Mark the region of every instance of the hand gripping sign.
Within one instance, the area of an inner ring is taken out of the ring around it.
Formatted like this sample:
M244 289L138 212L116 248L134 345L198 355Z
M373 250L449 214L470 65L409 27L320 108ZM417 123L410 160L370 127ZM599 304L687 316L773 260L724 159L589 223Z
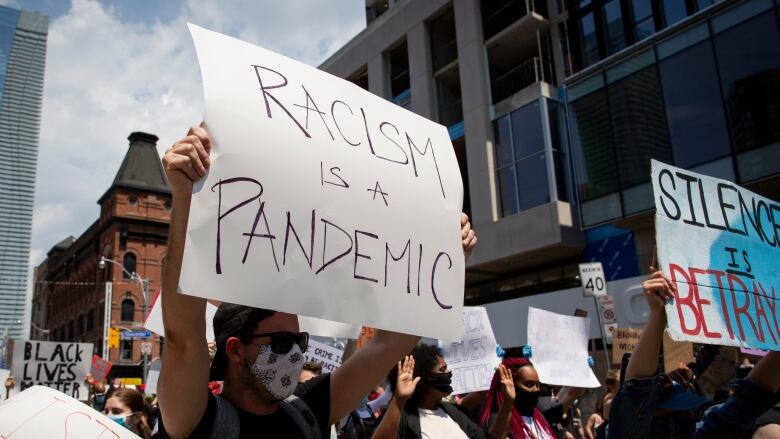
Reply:
M458 164L446 128L376 96L344 80L256 46L190 24L202 72L205 102L204 122L212 141L210 171L194 188L181 279L181 289L188 294L330 320L452 340L459 338L464 281L464 261L459 230L463 190Z
M653 160L652 165L652 180L656 211L656 234L659 268L667 273L677 288L674 301L666 305L669 333L673 340L775 350L780 350L780 313L777 296L780 280L777 264L780 259L780 203L759 196L731 182L705 176Z

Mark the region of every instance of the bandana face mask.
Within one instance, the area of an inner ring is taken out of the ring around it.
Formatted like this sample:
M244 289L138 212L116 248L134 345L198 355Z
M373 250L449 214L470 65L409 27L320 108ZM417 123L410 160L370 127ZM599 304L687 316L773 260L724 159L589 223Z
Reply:
M300 348L296 343L286 354L275 354L272 352L271 345L260 345L260 353L250 369L255 377L260 383L272 396L278 400L284 400L292 394L299 382L300 374L303 366L304 358Z

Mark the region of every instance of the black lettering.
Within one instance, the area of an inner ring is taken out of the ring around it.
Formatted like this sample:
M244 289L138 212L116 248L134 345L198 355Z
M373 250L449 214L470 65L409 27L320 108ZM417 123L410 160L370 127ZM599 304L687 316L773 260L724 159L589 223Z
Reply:
M74 370L74 369L77 365L76 363L72 363L67 366L68 377L64 380L71 381L75 381L77 378L77 376Z
M775 247L777 245L777 241L774 237L774 233L770 234L767 234L762 224L763 222L761 218L761 212L763 209L766 213L766 218L771 224L772 220L770 213L769 206L762 200L758 200L757 206L755 197L753 200L754 210L755 217L762 235L765 240L771 247ZM770 241L770 237L773 239Z
M704 224L697 221L695 213L695 208L693 203L692 184L694 182L698 182L699 180L697 177L684 174L676 171L675 175L682 180L686 181L687 196L691 218L690 220L686 219L683 220L684 223L692 225L701 227L705 227Z
M449 262L448 270L452 268L452 261L450 256L445 252L440 252L435 259L432 270L431 277L431 288L434 299L439 306L443 309L451 309L453 305L445 305L438 299L435 288L435 277L437 265L439 260L442 256L446 256Z
M743 250L742 253L743 259L745 263L746 271L746 272L750 273L752 271L752 267L748 259L748 255L747 251Z
M360 109L362 117L364 123L364 127L366 136L369 146L371 153L376 156L376 154L373 145L368 126L367 118L365 112L365 110L361 107Z
M359 251L359 245L358 234L370 237L374 239L378 239L377 235L372 233L358 230L354 230L354 256L353 273L353 277L357 279L367 280L371 282L377 283L379 281L377 279L363 276L357 274L357 270L358 258L363 258L369 260L373 259L371 257L365 254L361 254Z
M753 207L752 212L747 206L741 192L738 190L738 199L743 225L747 235L749 235L747 231L747 224L750 223L758 237L763 242L765 241L763 235L762 231L760 228L760 221L754 221L755 213L755 199L753 199ZM746 215L748 222L745 222Z
M395 131L396 135L400 135L398 128L390 122L382 122L379 126L379 130L382 135L397 147L404 157L403 161L396 160L386 157L379 155L376 157L392 162L405 165L409 163L409 158L402 146L397 142L390 137L384 130L385 127L388 126L392 127Z
M390 194L383 192L378 180L377 180L373 189L368 187L367 191L372 192L373 192L373 198L371 199L375 200L376 198L377 193L379 193L380 194L385 205L388 206L388 202L387 201L386 196Z
M343 229L337 225L325 219L319 220L324 224L323 243L322 264L315 274L318 274L324 270L328 266L345 256L351 252L353 247L353 243L352 236L347 232ZM328 261L327 263L325 262L327 246L327 233L329 225L334 227L339 230L350 240L349 249L346 250Z
M388 243L386 243L385 262L385 267L384 286L387 287L388 271L388 255L396 262L400 261L405 255L407 258L407 293L411 294L410 279L411 255L411 239L408 239L401 255L397 257L393 255L391 251Z
M407 142L410 150L411 159L415 176L415 177L419 177L414 154L415 149L419 155L426 155L429 146L439 181L442 194L445 199L446 197L440 173L436 159L434 147L433 146L430 137L428 137L424 150L420 152L420 150L412 140L408 133L406 133Z
M734 210L735 206L724 201L723 192L724 189L728 189L737 192L736 188L730 185L723 183L718 183L717 188L718 196L718 200L726 229L731 232L742 235L746 235L748 233L740 230L732 228L729 223L728 217L727 210Z
M57 344L51 356L50 360L52 361L56 361L63 362L67 361L64 354L63 349L61 344Z
M423 247L421 242L419 245L419 257L418 262L417 283L417 295L420 296L420 286L421 270L421 266L423 254Z
M660 200L662 207L666 215L670 218L674 220L679 220L681 215L681 211L673 195L668 192L664 184L663 177L664 175L668 175L672 186L672 189L676 190L676 183L673 175L671 171L667 169L662 169L659 173L658 177L660 190L661 190L662 194L666 196L675 208L675 214L671 214L662 196Z
M216 248L216 274L222 274L221 263L221 221L228 215L239 208L259 198L263 192L263 185L258 181L248 177L236 177L224 180L220 180L216 184L212 186L211 190L213 193L215 187L219 187L218 196L218 218L217 225ZM247 199L232 207L226 212L224 214L221 212L222 202L222 186L225 184L237 183L235 182L251 182L255 184L259 187L259 191L256 196Z
M773 225L774 233L774 239L777 245L780 246L780 219L774 213L780 213L780 205L776 204L770 204L769 209L770 209L771 217L770 219Z
M703 185L701 182L698 186L699 190L699 194L703 212L706 226L713 229L722 230L726 230L725 225L722 225L711 223L709 217L708 208L705 197Z
M336 118L335 109L336 103L340 103L347 107L352 115L355 115L350 106L344 102L339 100L335 100L331 105L331 115L333 119L335 125L338 131L344 140L346 142L352 146L360 146L361 142L354 143L347 139L340 127Z
M313 111L317 113L320 117L322 121L332 140L336 140L332 133L325 120L324 116L324 112L320 111L315 102L303 84L302 88L305 94L305 105L294 104L295 106L306 109L306 114L305 125L306 129L309 129L309 111ZM309 107L310 101L313 107Z
M738 250L736 248L728 247L724 247L724 250L730 254L731 262L728 263L728 266L738 268L739 266L736 262L735 258L735 254Z
M29 342L25 342L24 353L24 360L26 361L31 359L32 355L32 344Z
M310 244L310 250L308 256L294 227L291 222L290 211L287 212L287 223L284 242L283 265L286 265L286 257L290 232L291 230L297 243L308 263L310 268L312 268L313 258L313 250L315 235L315 210L313 209L311 213L310 237L311 235Z
M253 238L255 237L268 239L277 271L279 271L279 266L275 251L274 243L275 235L271 235L269 224L264 209L265 201L261 202L254 220L252 228L250 233L243 233L243 235L248 237L244 255L243 254L242 264L245 263L247 258L249 249ZM260 217L263 218L266 231L266 234L257 234L255 233Z
M272 115L270 107L269 98L275 102L288 116L300 129L307 138L311 138L310 134L307 131L281 102L274 96L267 91L270 90L284 87L289 83L286 77L280 73L272 69L262 66L252 65L255 71L265 103L268 118L272 118ZM274 73L280 77L283 81L282 83L269 86L264 84L260 73L260 69L266 70Z

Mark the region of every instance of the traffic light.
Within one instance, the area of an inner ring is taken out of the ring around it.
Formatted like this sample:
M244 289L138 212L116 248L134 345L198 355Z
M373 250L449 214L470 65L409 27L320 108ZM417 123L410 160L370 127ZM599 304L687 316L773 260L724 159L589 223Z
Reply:
M110 348L117 349L119 348L119 344L120 332L118 329L111 327L110 329L109 327L108 346Z

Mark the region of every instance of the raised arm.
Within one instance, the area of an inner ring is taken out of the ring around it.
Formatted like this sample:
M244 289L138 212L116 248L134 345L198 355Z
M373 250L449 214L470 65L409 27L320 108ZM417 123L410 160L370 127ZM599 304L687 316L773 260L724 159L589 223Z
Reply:
M366 393L381 380L398 360L411 351L421 337L387 331L379 330L371 341L347 360L331 374L331 407L330 422L336 422L352 410ZM476 244L477 238L466 215L461 213L461 235L464 254L468 257Z
M662 346L663 334L666 324L666 315L664 309L664 302L674 298L673 292L677 289L664 273L651 267L653 272L649 279L643 282L643 287L650 312L645 328L627 366L625 379L644 378L655 376L658 370L658 360Z
M181 294L178 290L193 184L205 175L209 165L210 140L206 131L197 125L189 129L187 136L174 144L165 154L162 160L172 194L172 208L166 257L162 272L162 309L166 343L159 381L159 406L167 434L172 438L186 438L196 427L206 409L208 398L209 355L205 335L205 319L206 299Z
M497 415L493 423L489 429L489 436L494 439L502 439L506 438L509 432L509 427L514 399L516 395L516 391L512 374L502 363L498 371L501 381L503 396L503 401L500 407Z
M414 364L414 359L411 355L407 355L403 362L398 361L398 373L393 397L379 425L371 437L371 439L392 439L397 437L398 428L405 403L413 393L421 377L413 378Z

